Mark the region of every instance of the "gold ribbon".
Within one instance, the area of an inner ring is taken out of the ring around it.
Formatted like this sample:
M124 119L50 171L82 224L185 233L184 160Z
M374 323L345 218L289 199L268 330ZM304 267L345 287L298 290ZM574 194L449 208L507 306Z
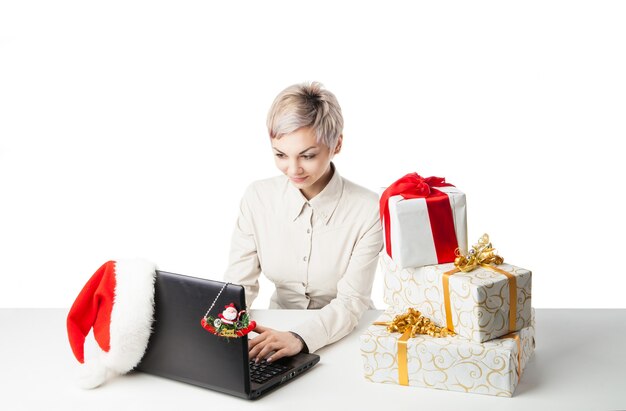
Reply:
M495 266L501 264L505 261L501 256L497 255L497 251L493 248L491 243L487 234L483 234L477 244L473 245L467 256L462 255L458 249L456 251L457 256L454 261L455 269L443 273L442 279L447 329L454 333L454 327L452 319L449 284L449 277L459 272L469 272L479 267L485 268L506 276L508 280L510 305L509 310L509 331L512 332L516 331L517 302L517 284L516 277L510 273Z
M400 385L408 385L408 365L407 344L408 340L418 334L427 335L437 338L450 336L455 334L444 327L438 327L428 318L424 316L417 310L410 307L406 313L395 316L393 320L389 322L375 322L372 324L387 326L387 331L391 333L396 332L402 333L402 336L398 339L397 345L398 380Z
M411 339L411 330L407 329L403 334L397 341L397 355L398 369L399 385L408 385L408 365L407 346L407 342L410 337Z

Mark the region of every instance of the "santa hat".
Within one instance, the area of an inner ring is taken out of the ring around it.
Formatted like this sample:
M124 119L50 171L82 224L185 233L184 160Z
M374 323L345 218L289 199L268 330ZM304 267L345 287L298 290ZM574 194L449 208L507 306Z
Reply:
M146 349L151 332L154 310L154 283L156 275L154 264L141 260L107 261L96 271L83 288L70 309L67 319L67 328L70 345L77 360L82 363L80 383L84 388L94 388L100 385L110 376L127 373L139 363ZM93 336L100 349L98 357L85 361L84 349L85 339L93 327Z

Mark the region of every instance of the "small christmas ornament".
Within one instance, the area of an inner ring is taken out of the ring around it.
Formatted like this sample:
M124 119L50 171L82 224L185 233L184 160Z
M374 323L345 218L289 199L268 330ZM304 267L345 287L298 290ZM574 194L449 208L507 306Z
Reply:
M217 300L224 289L230 283L226 283L222 288L201 321L202 327L208 331L216 335L228 338L236 338L245 336L256 327L256 321L250 321L248 313L244 310L238 310L232 302L224 307L224 310L215 317L209 315Z

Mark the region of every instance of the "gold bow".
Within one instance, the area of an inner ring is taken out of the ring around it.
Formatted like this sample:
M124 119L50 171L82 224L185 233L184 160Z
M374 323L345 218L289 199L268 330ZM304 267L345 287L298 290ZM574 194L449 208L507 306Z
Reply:
M424 316L417 310L410 307L406 313L395 316L393 320L389 322L375 322L372 324L386 326L389 333L398 332L403 334L397 341L397 347L398 381L400 385L408 385L408 367L407 340L418 334L428 335L438 338L455 334L444 327L438 327L428 318Z
M387 326L387 330L391 333L395 332L402 333L409 331L408 335L411 338L418 334L427 335L438 338L455 334L444 327L438 327L428 318L421 314L421 312L409 307L407 313L396 315L392 321L388 322L374 322L374 325L382 325Z
M459 249L457 247L456 254L457 256L454 262L455 266L462 272L469 272L482 265L501 265L504 261L503 257L499 256L489 240L488 234L483 234L480 238L477 244L473 245L469 251L467 256L462 255Z

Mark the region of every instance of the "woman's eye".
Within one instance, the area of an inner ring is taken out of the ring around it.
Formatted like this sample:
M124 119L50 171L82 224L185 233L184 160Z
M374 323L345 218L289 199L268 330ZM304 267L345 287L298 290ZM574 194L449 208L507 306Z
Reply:
M282 158L284 157L284 154L280 153L276 153L275 155L277 156L275 157Z
M316 156L314 155L307 155L309 156L304 156L302 157L306 160L310 160L314 158Z

